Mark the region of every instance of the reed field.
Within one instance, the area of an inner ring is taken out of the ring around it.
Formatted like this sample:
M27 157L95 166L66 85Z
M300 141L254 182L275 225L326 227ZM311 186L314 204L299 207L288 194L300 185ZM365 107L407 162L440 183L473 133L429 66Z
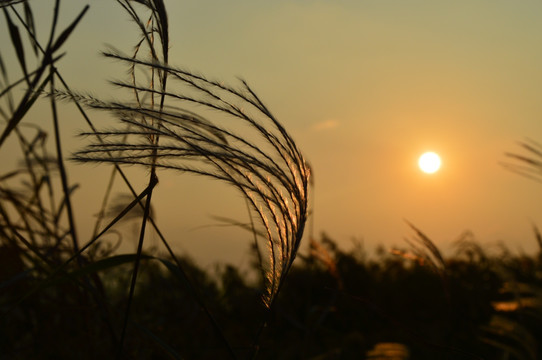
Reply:
M33 0L0 0L2 31L8 31L10 42L0 44L0 151L6 151L6 143L17 144L16 166L0 166L0 359L501 359L532 360L542 358L542 236L534 226L532 240L539 245L539 254L513 254L504 247L488 252L468 233L456 241L453 254L444 256L433 241L414 225L409 224L412 237L405 243L370 255L359 242L350 250L341 249L329 235L309 236L303 234L311 214L311 167L288 130L288 124L276 118L247 80L230 85L181 68L183 64L169 57L170 36L167 4L162 0L115 0L133 22L132 52L126 53L113 47L95 50L122 68L123 79L104 79L126 96L124 101L86 93L84 86L65 82L59 60L70 55L70 41L84 20L90 6L83 7L74 18L62 18L62 0L51 1L52 15L48 31L36 30ZM153 194L164 172L203 177L232 186L246 203L249 221L225 220L249 233L253 241L245 247L251 260L250 275L230 264L217 264L215 271L204 270L188 256L174 253L172 240L163 234L153 211ZM95 167L95 171L108 181L96 216L91 219L93 235L85 238L77 230L75 193L86 184L70 183L69 164ZM539 180L542 152L536 143L524 143L519 153L508 153L509 169ZM80 148L68 153L61 130L65 121L57 108L70 105L78 110L80 126ZM119 252L116 245L129 239L137 245L134 253ZM137 224L136 231L120 233L118 223ZM40 124L28 118L37 105L42 109ZM152 250L145 245L151 231L160 241ZM143 169L135 179L127 167ZM129 195L114 194L115 186L121 186ZM301 241L308 243L310 251L299 252ZM97 118L112 118L106 126Z

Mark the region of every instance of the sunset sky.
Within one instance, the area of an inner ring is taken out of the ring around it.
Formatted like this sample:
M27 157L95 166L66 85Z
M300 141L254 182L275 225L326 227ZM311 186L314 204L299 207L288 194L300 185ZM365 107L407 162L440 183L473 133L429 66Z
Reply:
M464 0L358 0L344 1L318 0L194 1L165 1L170 13L170 63L233 84L240 77L248 82L297 142L314 171L313 206L314 216L305 234L325 232L347 250L356 238L372 251L376 245L407 247L404 238L414 235L405 220L420 228L446 252L453 250L452 244L465 230L471 230L478 241L489 249L501 242L513 251L532 251L537 248L531 225L542 226L542 185L507 171L499 163L506 160L505 151L520 152L517 142L529 138L542 142L542 3L538 1ZM185 251L206 264L213 261L246 262L251 235L239 229L218 226L212 215L226 216L247 222L245 204L238 193L214 182L180 174L162 172L154 201L157 221L177 250ZM113 0L92 0L89 12L64 49L68 53L57 65L72 88L90 92L104 98L121 96L106 81L127 76L124 68L98 54L108 44L128 52L137 39L136 28ZM74 165L70 180L81 184L75 198L82 208L78 222L80 233L89 234L88 218L97 212L109 171L107 165ZM85 144L73 136L86 127L72 106L62 108L67 151L74 151ZM425 151L438 152L443 160L441 170L433 174L422 173L417 166L418 157ZM48 28L51 1L33 1L39 27ZM61 16L66 25L87 2L72 0L62 2ZM0 149L1 164L12 164L13 159L5 148ZM2 17L0 42L9 42ZM15 69L11 54L2 54L6 63ZM95 182L88 179L103 173Z

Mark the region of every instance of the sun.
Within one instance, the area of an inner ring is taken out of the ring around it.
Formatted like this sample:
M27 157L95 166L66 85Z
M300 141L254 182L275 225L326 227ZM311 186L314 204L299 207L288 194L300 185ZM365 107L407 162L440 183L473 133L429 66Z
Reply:
M439 156L439 155L434 152L425 152L425 153L421 155L418 161L419 168L425 173L430 174L437 172L440 168L441 164L441 160Z

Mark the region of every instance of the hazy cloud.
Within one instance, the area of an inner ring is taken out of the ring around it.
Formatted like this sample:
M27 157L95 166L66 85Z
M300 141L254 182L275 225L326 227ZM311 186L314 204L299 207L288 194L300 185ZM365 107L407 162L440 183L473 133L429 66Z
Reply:
M329 130L335 128L339 126L339 121L332 119L328 120L327 120L319 122L313 125L312 128L315 131L320 131Z

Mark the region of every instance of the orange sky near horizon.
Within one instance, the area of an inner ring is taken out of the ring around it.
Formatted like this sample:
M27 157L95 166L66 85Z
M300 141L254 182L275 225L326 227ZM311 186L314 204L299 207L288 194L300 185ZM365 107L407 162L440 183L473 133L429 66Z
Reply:
M376 245L407 247L404 238L414 235L405 219L426 233L444 252L452 250L451 244L466 230L472 231L476 239L490 250L500 241L513 251L537 250L532 224L542 226L541 185L505 170L498 162L506 160L504 152L520 150L516 142L528 137L542 142L542 3L531 1L520 2L456 0L452 2L388 0L358 1L166 1L170 18L171 63L226 82L235 82L237 77L245 78L298 143L314 171L314 216L305 234L325 232L347 250L355 239L362 241L370 252ZM162 172L154 200L158 223L176 247L205 263L227 260L236 264L246 262L251 236L241 230L218 226L212 215L234 217L246 222L246 207L240 195L231 189L194 177ZM121 97L106 81L126 76L126 71L98 54L108 44L127 51L136 43L135 28L114 1L92 0L88 14L66 46L67 54L58 67L72 87L105 97ZM72 181L82 184L74 198L81 203L80 231L85 234L91 227L84 220L97 212L106 177L89 180L98 170L109 175L108 165L70 165ZM71 120L62 127L68 149L74 151L84 144L73 136L86 127L73 108L64 105L61 116ZM421 172L416 162L424 151L436 151L442 158L442 168L432 176ZM62 16L66 24L88 1L74 0L62 3ZM42 9L37 24L47 28L47 9L52 0L33 4ZM5 147L0 152L3 167L13 161ZM5 62L14 69L9 53L2 53ZM6 45L7 33L1 30L0 41ZM2 17L0 28L6 28Z

